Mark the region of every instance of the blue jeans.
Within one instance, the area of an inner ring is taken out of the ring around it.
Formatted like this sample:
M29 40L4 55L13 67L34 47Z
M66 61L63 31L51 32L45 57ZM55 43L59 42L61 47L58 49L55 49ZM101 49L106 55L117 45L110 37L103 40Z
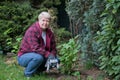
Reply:
M44 69L45 71L45 67L44 66L46 62L46 60L42 55L32 52L30 53L26 53L22 55L19 57L18 58L18 64L24 67L25 67L24 73L26 77L27 75L28 77L33 75L37 70L39 70ZM41 68L42 69L40 69L40 68Z

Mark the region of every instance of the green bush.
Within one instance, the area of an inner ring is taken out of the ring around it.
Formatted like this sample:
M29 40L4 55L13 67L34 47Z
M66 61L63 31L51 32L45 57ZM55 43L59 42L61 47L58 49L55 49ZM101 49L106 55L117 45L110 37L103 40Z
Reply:
M4 53L9 51L9 53L12 49L13 52L16 52L19 46L18 46L25 31L37 18L38 12L42 11L41 10L37 10L32 8L29 3L30 2L25 1L20 3L15 2L3 1L5 2L1 2L0 5L0 35L1 33L0 37L0 41L1 45L0 45L2 48L4 52Z
M81 58L87 61L84 62L92 61L90 62L96 65L99 66L98 57L101 55L98 52L99 45L96 42L96 38L95 38L97 34L95 33L101 28L99 24L100 24L102 17L100 17L100 15L104 9L105 5L105 1L103 0L69 0L67 3L66 10L69 16L70 22L70 30L73 36L79 34L81 38L80 39L80 45L82 46L81 48L81 52L84 56Z
M81 36L80 41L81 46L81 51L85 57L84 58L86 61L89 60L91 61L99 67L100 66L102 70L103 70L113 78L113 79L118 80L120 79L120 70L119 65L120 65L119 61L120 51L120 14L120 1L116 0L78 0L69 0L67 3L66 10L69 16L70 20L70 25L71 33L74 35L78 34ZM98 35L97 33L98 31Z
M64 73L71 74L72 72L73 67L75 63L78 59L79 58L78 54L80 46L74 38L73 38L71 39L70 39L68 43L65 43L58 46L58 47L60 51L59 51L61 63L62 64L61 69L60 69L62 73Z
M119 15L120 11L119 9L120 7L120 2L115 0L109 1L111 0L107 1L106 7L101 16L102 18L103 16L103 19L101 23L102 27L103 26L101 31L98 31L98 41L97 39L99 46L99 51L101 54L100 58L99 58L101 62L100 65L101 67L99 68L103 70L107 73L114 79L112 80L119 80L120 78L120 59L119 61L120 57L120 24L119 26L120 18L120 13Z
M71 33L68 31L64 29L66 28L56 28L54 31L56 35L56 38L58 45L67 41L71 38Z

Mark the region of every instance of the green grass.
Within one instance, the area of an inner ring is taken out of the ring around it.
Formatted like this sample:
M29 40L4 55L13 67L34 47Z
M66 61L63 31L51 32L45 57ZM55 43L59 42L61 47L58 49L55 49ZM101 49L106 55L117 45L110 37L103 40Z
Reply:
M27 80L27 79L23 74L23 67L19 66L19 65L14 63L10 64L6 64L5 61L5 57L2 57L2 55L0 55L0 80ZM56 80L54 78L50 78L50 77L44 74L40 74L42 75L36 75L33 77L29 79L31 80Z
M6 57L3 57L1 54L0 57L0 80L28 80L23 74L24 68L18 65L15 56L14 58L16 62L14 63L7 64L5 63ZM33 77L29 79L30 80L56 80L55 77L54 77L50 75L46 75L45 73L41 73L40 75L36 75ZM102 75L104 74L101 74L101 76L100 74L96 80L104 80L105 77L107 77ZM73 79L71 77L63 76L61 76L65 78L61 80L71 80ZM93 77L88 75L86 78L86 80L94 80ZM84 80L80 78L80 79L77 80ZM62 79L58 79L60 80Z

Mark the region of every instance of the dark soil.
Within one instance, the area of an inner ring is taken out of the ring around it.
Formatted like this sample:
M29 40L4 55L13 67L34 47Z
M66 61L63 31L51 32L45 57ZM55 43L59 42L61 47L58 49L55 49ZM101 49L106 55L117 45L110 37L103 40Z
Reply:
M111 80L106 77L104 72L100 70L95 67L93 68L92 68L88 70L82 70L84 71L80 70L81 75L80 73L80 77L76 76L68 75L62 74L56 71L54 71L54 70L48 73L45 74L51 77L53 77L57 80L99 80L97 79L102 80ZM89 77L90 77L90 78L89 79Z

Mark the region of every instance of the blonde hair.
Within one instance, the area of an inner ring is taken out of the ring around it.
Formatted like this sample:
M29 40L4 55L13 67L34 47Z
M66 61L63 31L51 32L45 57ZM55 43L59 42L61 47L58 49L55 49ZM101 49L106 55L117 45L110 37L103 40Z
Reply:
M45 12L41 12L38 17L38 21L39 20L43 17L50 19L51 19L51 15L47 12L43 11Z

